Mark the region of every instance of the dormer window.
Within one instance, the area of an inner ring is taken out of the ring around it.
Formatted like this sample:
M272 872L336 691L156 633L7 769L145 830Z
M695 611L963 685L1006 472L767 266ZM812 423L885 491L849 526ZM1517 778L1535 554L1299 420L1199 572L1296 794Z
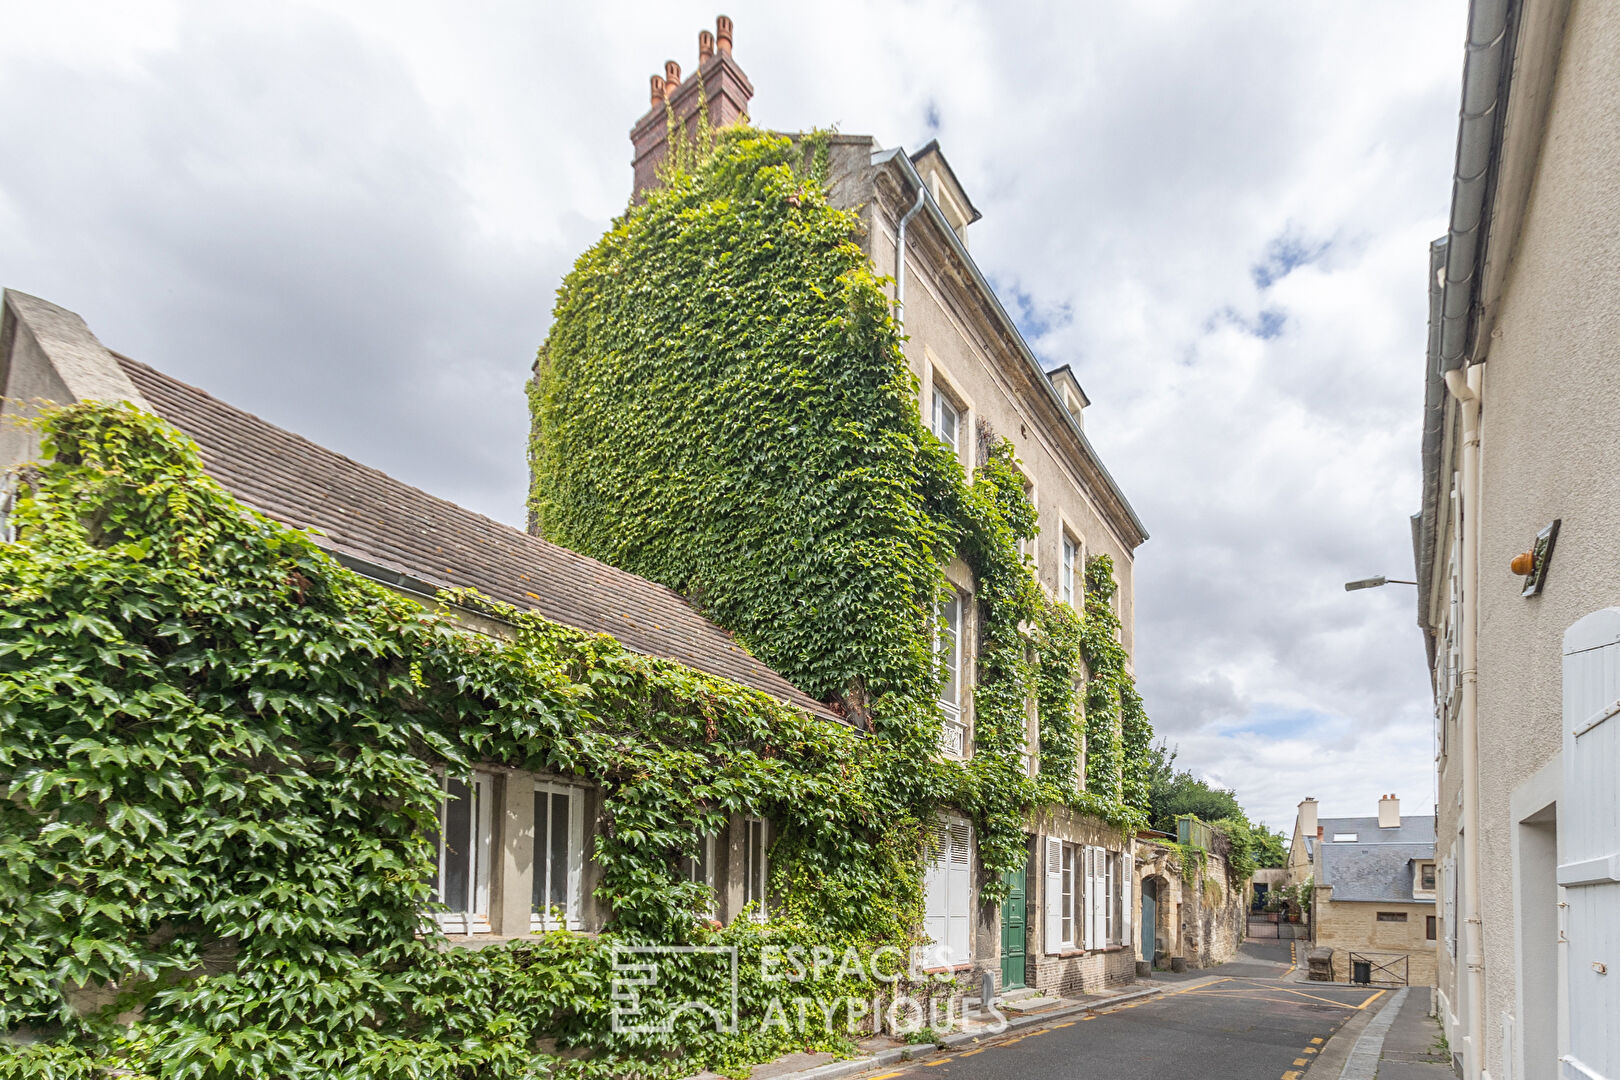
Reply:
M1335 833L1332 837L1333 843L1354 843L1358 841L1358 833Z

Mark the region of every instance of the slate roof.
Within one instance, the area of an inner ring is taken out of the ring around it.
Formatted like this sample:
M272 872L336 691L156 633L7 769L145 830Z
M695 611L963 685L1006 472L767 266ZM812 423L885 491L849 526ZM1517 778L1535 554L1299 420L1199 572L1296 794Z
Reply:
M432 587L471 587L493 598L578 629L609 634L634 652L670 660L746 685L830 720L845 721L755 658L674 591L440 499L271 424L135 360L114 353L119 364L154 411L197 442L210 475L244 502L293 528L317 531L316 543L340 558L356 559Z
M1425 843L1325 843L1321 847L1322 884L1332 885L1332 901L1371 901L1417 903L1434 903L1434 897L1415 898L1412 891L1414 861L1434 859L1434 845Z
M1317 863L1320 867L1321 884L1333 885L1332 900L1419 903L1432 902L1432 898L1414 898L1412 891L1413 861L1435 859L1435 818L1431 816L1402 816L1400 827L1380 829L1377 817L1319 818L1324 837L1318 846ZM1356 834L1355 842L1334 842L1334 834Z
M1426 843L1432 847L1435 840L1435 817L1431 816L1402 816L1400 826L1390 829L1380 829L1377 816L1363 817L1319 818L1318 824L1323 828L1324 847L1331 847L1334 834L1339 833L1356 833L1360 843Z

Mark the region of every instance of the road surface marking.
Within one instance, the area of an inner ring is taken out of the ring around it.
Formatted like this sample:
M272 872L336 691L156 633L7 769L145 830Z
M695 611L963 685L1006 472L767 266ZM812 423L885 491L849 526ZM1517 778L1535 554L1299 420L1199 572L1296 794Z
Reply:
M1297 1067L1307 1066L1308 1060L1302 1057L1301 1058L1297 1058L1293 1061L1293 1065Z
M949 1059L942 1057L937 1059L930 1061L924 1063L924 1067L934 1067L947 1064Z
M1385 994L1386 990L1378 990L1355 1008L1358 1010L1363 1010L1374 1001Z
M1291 1070L1283 1073L1281 1080L1300 1080L1302 1073L1297 1070Z
M1323 1037L1313 1037L1311 1040L1312 1044L1320 1045L1323 1041Z
M1064 1023L1053 1025L1053 1029L1064 1028L1074 1025L1078 1021L1070 1021Z
M891 1072L880 1074L874 1077L870 1078L870 1080L890 1080L890 1078L901 1076L904 1071L891 1071Z

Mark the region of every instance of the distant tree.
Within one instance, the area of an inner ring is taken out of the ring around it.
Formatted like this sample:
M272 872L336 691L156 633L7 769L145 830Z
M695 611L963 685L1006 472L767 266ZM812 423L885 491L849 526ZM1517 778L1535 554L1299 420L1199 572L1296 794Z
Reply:
M1214 787L1185 770L1176 771L1174 764L1178 751L1161 742L1150 749L1149 793L1150 827L1173 835L1176 831L1176 818L1184 814L1193 814L1207 823L1234 818L1248 820L1232 790Z
M1150 827L1174 835L1178 816L1191 814L1208 823L1222 827L1235 842L1248 853L1258 867L1281 867L1285 860L1285 839L1282 834L1249 819L1232 790L1213 786L1188 771L1174 768L1178 751L1161 741L1150 749L1149 783Z

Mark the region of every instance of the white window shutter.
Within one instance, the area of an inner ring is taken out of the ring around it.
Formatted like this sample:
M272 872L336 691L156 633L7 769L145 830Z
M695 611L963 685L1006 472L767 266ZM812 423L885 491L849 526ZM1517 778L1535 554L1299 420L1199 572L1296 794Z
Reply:
M953 822L949 827L950 845L948 870L949 890L947 941L950 965L969 964L971 955L971 919L972 897L971 862L972 834L970 824Z
M1620 965L1620 819L1620 792L1615 783L1616 762L1620 762L1620 608L1607 608L1580 619L1565 632L1563 666L1562 794L1558 808L1559 858L1557 881L1563 892L1567 944L1566 991L1569 1010L1569 1049L1564 1059L1566 1076L1620 1077L1620 1027L1612 1022L1620 1013L1620 972L1606 970Z
M1077 886L1082 891L1082 927L1079 935L1081 947L1088 950L1096 947L1094 932L1096 921L1096 893L1094 875L1094 847L1084 844L1080 864L1076 869Z
M1131 851L1127 850L1121 856L1120 880L1121 900L1121 943L1134 949L1133 938L1134 919L1133 914L1133 889L1134 860Z
M930 943L923 946L922 968L944 967L947 962L947 930L949 902L947 866L949 859L949 836L944 822L936 822L930 831L929 863L925 877L925 907L924 932Z
M1047 836L1045 840L1045 876L1043 949L1046 954L1055 954L1062 951L1062 862L1063 843L1058 837Z
M1095 899L1092 909L1092 917L1094 921L1092 936L1093 948L1102 948L1109 944L1107 937L1107 918L1108 906L1113 902L1108 887L1107 863L1108 857L1107 851L1100 847L1092 847L1093 874L1092 893Z

